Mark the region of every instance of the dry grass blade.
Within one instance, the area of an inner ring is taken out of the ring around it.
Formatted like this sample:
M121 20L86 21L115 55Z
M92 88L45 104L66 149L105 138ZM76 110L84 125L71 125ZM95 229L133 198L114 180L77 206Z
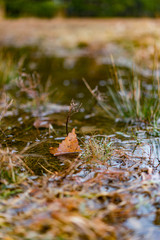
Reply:
M6 179L9 181L16 182L16 181L19 177L19 173L20 173L22 168L24 167L25 168L31 173L33 174L32 170L28 168L24 162L23 161L23 156L22 156L11 149L7 147L8 148L2 149L0 149L0 169L1 181L2 179Z
M82 79L83 81L89 91L92 95L97 101L100 107L107 113L109 117L114 118L114 114L112 113L110 108L105 102L105 96L102 96L104 95L100 93L97 87L93 90L91 88L87 82L83 77Z
M0 117L0 122L2 120L5 115L7 111L11 106L13 103L13 99L9 101L7 98L7 95L4 93L2 93L1 101L0 106L0 112L1 110Z

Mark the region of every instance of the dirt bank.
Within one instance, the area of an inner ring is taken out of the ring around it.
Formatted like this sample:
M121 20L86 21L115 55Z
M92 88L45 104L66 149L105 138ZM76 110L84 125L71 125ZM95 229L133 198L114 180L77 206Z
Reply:
M46 54L62 56L70 56L75 57L81 55L91 54L101 58L113 54L115 58L121 58L123 57L132 59L137 63L151 63L154 53L154 47L156 44L158 51L160 48L160 19L59 19L45 20L30 18L26 18L24 19L15 19L17 20L3 19L0 20L0 46L13 46L17 47L30 46L36 46Z

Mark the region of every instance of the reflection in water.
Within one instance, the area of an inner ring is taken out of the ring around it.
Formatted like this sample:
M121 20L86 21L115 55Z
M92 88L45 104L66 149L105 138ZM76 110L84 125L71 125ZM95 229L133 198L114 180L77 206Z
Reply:
M142 144L138 147L136 149L134 153L138 156L144 158L145 158L145 167L149 168L150 167L151 167L157 170L160 170L160 139L158 138L153 138L151 139L142 139ZM159 179L160 181L160 178Z

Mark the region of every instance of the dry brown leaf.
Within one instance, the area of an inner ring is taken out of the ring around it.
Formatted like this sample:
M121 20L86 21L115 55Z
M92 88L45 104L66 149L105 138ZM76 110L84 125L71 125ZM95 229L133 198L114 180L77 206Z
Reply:
M75 128L73 128L72 132L68 134L68 136L64 139L66 140L63 140L61 144L60 143L58 148L50 147L50 153L54 155L55 156L63 155L66 154L79 153L81 152L80 145L79 147L77 136L75 132Z

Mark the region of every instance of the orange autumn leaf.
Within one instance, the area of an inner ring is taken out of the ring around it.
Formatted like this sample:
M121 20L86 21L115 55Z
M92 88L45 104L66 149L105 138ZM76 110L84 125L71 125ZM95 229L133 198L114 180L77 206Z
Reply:
M54 155L55 156L63 155L66 154L71 153L69 154L73 153L77 153L81 152L80 145L79 147L77 136L75 132L75 128L73 128L72 132L68 134L68 136L64 139L66 140L63 140L61 144L60 143L58 148L56 148L50 147L50 153Z

